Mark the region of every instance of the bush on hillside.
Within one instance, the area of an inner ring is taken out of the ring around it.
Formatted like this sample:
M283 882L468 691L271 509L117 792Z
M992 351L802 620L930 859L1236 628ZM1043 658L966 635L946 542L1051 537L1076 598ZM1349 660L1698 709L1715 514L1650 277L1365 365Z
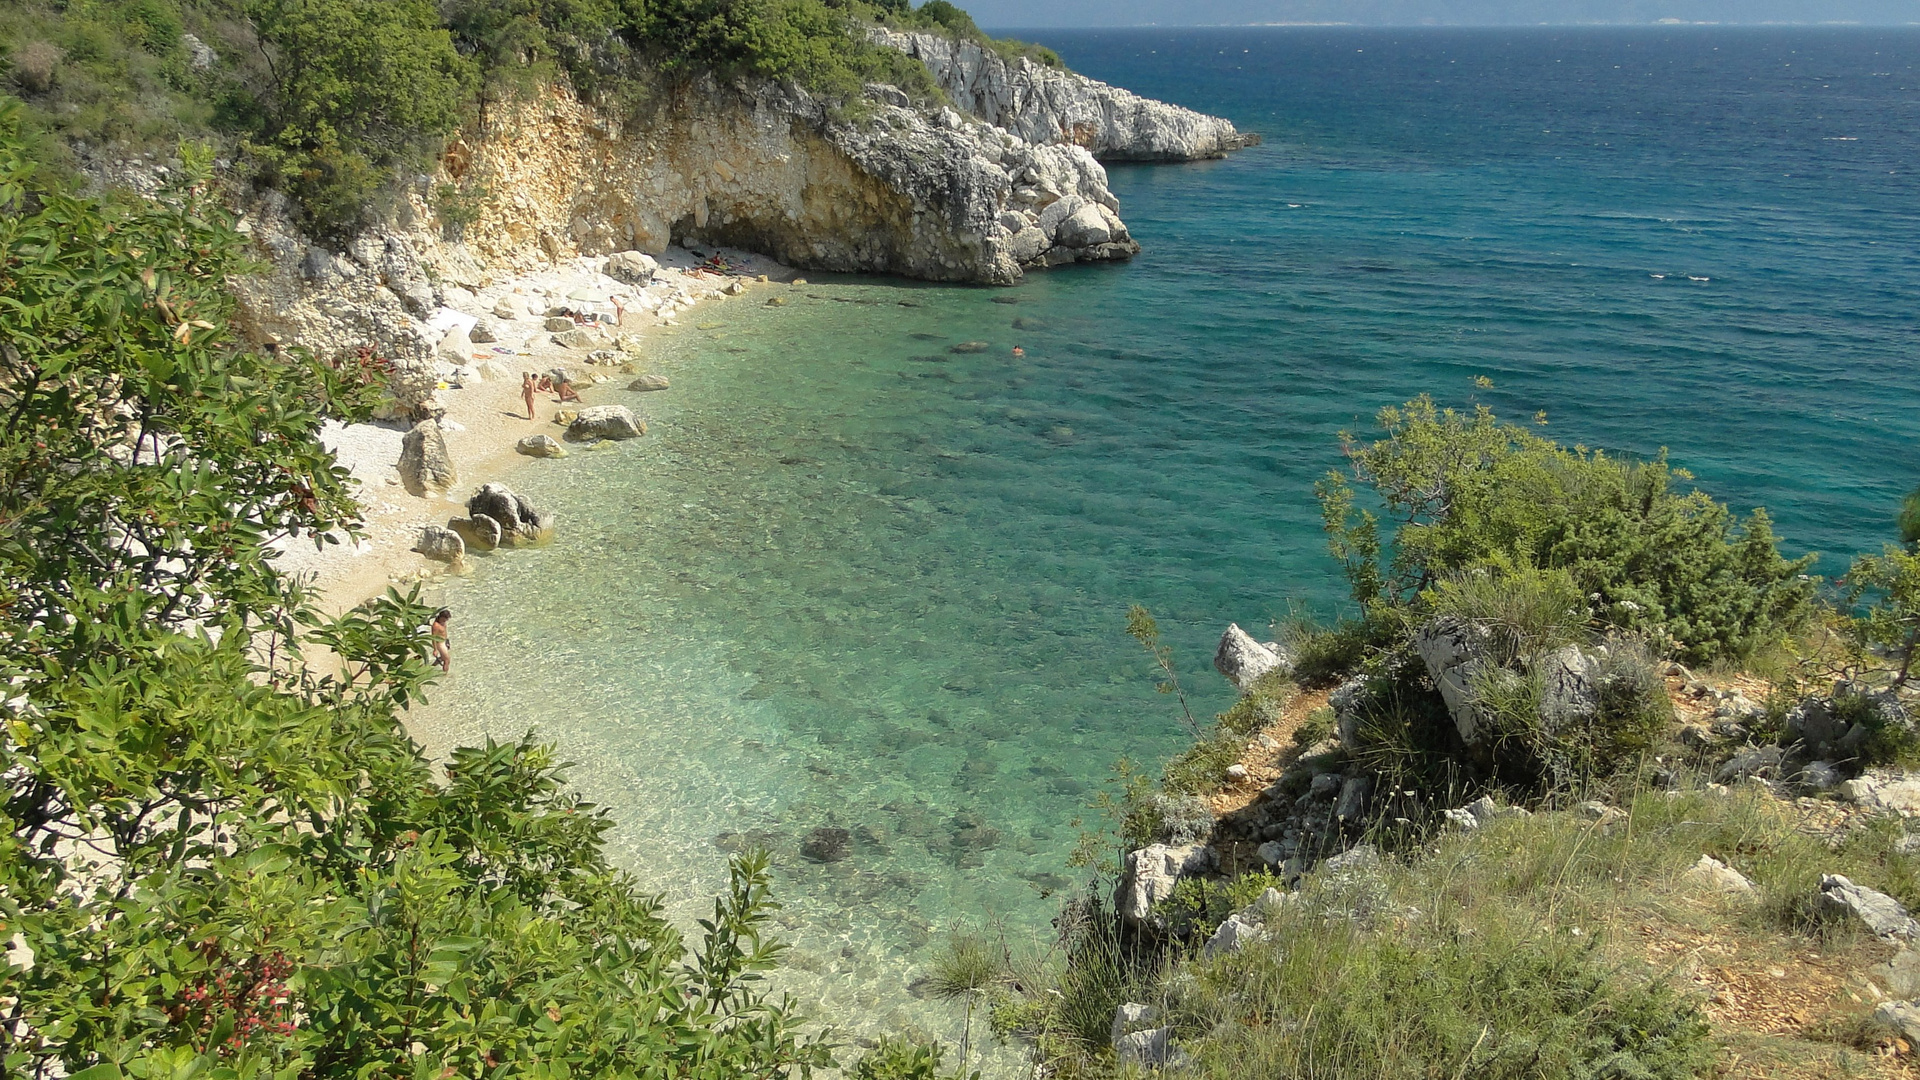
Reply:
M1489 564L1564 570L1588 601L1589 617L1609 630L1650 637L1660 649L1694 662L1746 655L1802 625L1811 610L1815 583L1804 575L1813 558L1783 560L1764 510L1740 520L1702 492L1673 490L1691 477L1659 458L1636 464L1582 448L1566 448L1520 427L1501 424L1484 406L1469 415L1438 407L1425 396L1378 414L1385 438L1365 444L1346 438L1352 478L1334 472L1317 485L1332 551L1343 562L1356 600L1364 606L1405 606L1444 580ZM1374 491L1392 523L1391 536L1382 538L1380 518L1360 506L1354 483Z
M16 944L0 974L0 1053L8 1074L41 1077L514 1075L784 1077L830 1063L826 1050L759 981L781 950L764 936L772 911L764 856L743 857L691 948L634 880L610 865L603 842L612 820L568 789L550 751L530 741L456 751L438 777L398 719L433 678L419 599L391 593L336 620L318 616L304 587L274 570L271 543L323 540L356 520L345 472L318 439L323 420L362 417L379 393L361 370L248 351L231 338L227 280L242 243L204 186L209 154L187 153L189 183L157 202L124 206L61 195L26 160L16 109L0 105L0 406L12 426L0 450L0 672L10 689L0 712L0 920Z

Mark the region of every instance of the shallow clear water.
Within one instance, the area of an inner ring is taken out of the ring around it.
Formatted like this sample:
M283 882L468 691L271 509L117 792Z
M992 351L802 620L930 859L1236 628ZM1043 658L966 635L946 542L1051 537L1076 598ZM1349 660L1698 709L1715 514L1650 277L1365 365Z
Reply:
M685 915L720 887L727 850L755 842L772 847L801 991L820 1014L857 1029L953 1023L951 1011L914 1000L904 987L950 927L1045 928L1082 809L1121 755L1155 764L1185 744L1177 704L1156 694L1148 658L1122 633L1128 603L1146 603L1162 621L1203 720L1228 699L1206 666L1220 628L1339 604L1337 569L1323 553L1311 483L1339 463L1337 432L1421 391L1521 418L1543 409L1562 440L1673 457L1736 507L1769 506L1790 549L1828 551L1827 573L1889 536L1896 497L1920 482L1920 373L1915 362L1920 189L1904 170L1920 157L1920 34L1183 32L1036 34L1089 74L1231 117L1269 142L1224 162L1111 170L1124 215L1147 250L1132 266L1053 271L1002 291L846 280L788 290L789 306L764 307L761 292L709 308L644 366L673 377L668 393L595 392L649 415L645 440L523 465L510 481L563 518L553 547L483 559L471 578L450 585L460 665L419 721L431 746L537 730L579 764L576 779L618 814L620 855ZM797 854L807 831L830 824L856 832L849 860L816 866Z

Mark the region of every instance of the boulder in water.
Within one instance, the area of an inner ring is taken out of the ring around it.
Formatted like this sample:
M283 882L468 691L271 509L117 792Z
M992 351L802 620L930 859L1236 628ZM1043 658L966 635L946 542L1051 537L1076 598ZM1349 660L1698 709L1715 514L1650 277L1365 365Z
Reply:
M435 526L425 526L413 550L431 559L452 563L459 563L464 555L465 545L460 535L452 530Z
M637 419L625 405L599 405L583 408L568 426L567 438L577 441L600 439L624 440L638 437L646 433L645 423Z
M554 458L565 457L567 453L558 440L544 434L535 434L520 439L516 444L516 452L522 455L543 458Z

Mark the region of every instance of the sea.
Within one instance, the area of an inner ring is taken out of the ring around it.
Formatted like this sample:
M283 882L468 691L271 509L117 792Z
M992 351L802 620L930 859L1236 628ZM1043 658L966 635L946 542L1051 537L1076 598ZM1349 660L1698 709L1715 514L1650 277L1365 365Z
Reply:
M771 850L779 935L793 946L779 984L809 1013L854 1042L886 1029L960 1038L963 1009L925 996L918 980L954 933L984 933L1016 950L1044 946L1061 901L1089 880L1070 860L1123 760L1150 775L1191 740L1181 704L1125 625L1133 603L1156 616L1188 706L1202 724L1232 700L1209 660L1221 630L1341 615L1345 583L1325 549L1313 484L1343 466L1342 435L1368 436L1377 410L1425 394L1460 409L1483 405L1567 443L1671 460L1740 513L1766 507L1789 554L1817 552L1827 577L1893 538L1897 502L1920 478L1920 31L1860 29L1379 30L1287 29L1025 31L1084 74L1232 120L1266 142L1217 162L1108 168L1141 256L1129 264L1055 269L1003 290L839 277L699 309L646 360L671 391L602 397L636 403L652 427L645 439L522 466L508 480L562 520L552 547L490 556L442 590L456 613L457 668L414 719L430 749L530 732L558 746L580 788L614 814L613 854L685 924L709 911L734 851ZM849 830L847 858L814 863L800 846L818 828Z

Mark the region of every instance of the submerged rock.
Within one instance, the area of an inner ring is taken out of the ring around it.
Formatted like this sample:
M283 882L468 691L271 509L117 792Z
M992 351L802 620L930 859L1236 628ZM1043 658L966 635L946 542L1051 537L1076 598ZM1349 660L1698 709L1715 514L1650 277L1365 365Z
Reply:
M847 829L832 827L821 827L811 831L801 845L800 852L803 857L813 862L830 863L845 860L851 854L851 833Z

